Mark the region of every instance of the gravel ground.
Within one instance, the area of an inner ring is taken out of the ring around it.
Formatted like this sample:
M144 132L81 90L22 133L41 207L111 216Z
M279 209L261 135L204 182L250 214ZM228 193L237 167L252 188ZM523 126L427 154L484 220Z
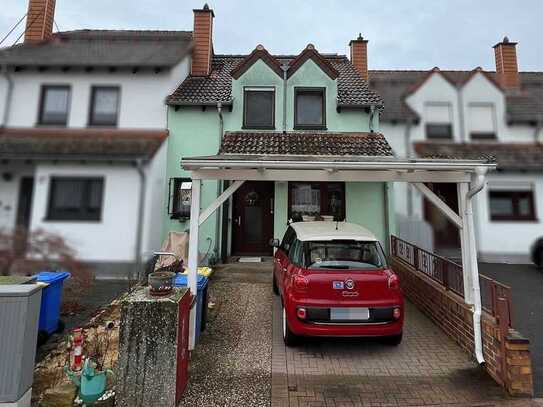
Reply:
M223 278L227 271L219 271L210 283L210 300L216 304L214 309L210 311L207 327L200 337L200 341L192 355L189 383L179 406L269 406L271 402L271 361L272 341L271 328L272 296L270 283L264 284L260 281L245 282L244 278Z

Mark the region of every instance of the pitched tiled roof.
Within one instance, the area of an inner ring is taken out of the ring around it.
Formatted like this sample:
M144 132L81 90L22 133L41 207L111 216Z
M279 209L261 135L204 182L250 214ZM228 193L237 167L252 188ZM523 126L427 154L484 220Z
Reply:
M408 120L419 120L418 114L411 109L405 102L406 95L432 71L405 70L369 70L369 77L370 87L382 96L385 106L381 116L381 122L404 122ZM512 123L523 123L532 124L543 119L543 72L520 72L520 89L516 91L506 91L506 119ZM439 72L450 81L453 85L460 86L467 82L476 71L460 71L440 70ZM495 72L485 72L484 73L490 80L495 81Z
M218 55L213 57L212 71L209 77L187 77L184 81L166 101L171 105L189 105L193 104L200 105L221 103L226 104L231 103L232 78L231 73L247 56L240 56ZM382 105L382 100L378 94L371 90L355 68L345 56L329 55L323 55L324 59L339 73L338 82L338 106L359 106ZM278 61L289 63L297 57L294 56L274 56Z
M543 144L529 143L452 143L427 142L419 142L414 145L415 151L420 158L465 159L482 159L497 162L497 170L522 171L539 171L543 170Z
M393 152L383 135L376 133L362 133L308 132L225 132L219 154L250 155L320 155L343 156L392 156Z
M156 67L165 68L174 66L190 51L193 33L185 31L147 31L125 30L77 30L75 31L59 32L54 34L51 40L35 44L22 43L8 48L0 49L0 64L7 64L11 66L57 66L128 67Z
M108 129L93 129L13 128L2 128L0 132L0 159L45 159L52 160L56 159L79 160L83 159L94 160L116 160L151 159L168 135L168 130L130 130Z

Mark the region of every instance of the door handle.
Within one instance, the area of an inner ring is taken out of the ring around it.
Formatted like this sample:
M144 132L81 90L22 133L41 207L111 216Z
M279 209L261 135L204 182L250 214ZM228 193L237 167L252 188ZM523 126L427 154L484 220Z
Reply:
M234 222L239 226L241 226L241 215L239 215L235 220L234 218Z
M284 272L288 271L287 270L287 268L283 267L282 270Z

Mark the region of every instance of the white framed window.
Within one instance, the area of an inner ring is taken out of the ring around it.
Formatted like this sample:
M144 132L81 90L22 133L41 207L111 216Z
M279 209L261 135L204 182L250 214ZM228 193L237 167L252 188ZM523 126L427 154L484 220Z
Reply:
M470 103L468 106L468 117L470 129L470 138L473 140L492 140L496 139L496 113L494 104L490 103Z
M453 117L451 103L447 102L429 102L424 105L424 115L426 126L426 139L452 139L453 137L452 121Z

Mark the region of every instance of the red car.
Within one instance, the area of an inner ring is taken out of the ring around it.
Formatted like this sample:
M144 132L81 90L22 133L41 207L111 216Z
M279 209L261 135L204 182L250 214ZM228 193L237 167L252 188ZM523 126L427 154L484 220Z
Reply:
M281 296L283 335L285 345L294 345L301 336L332 336L383 337L388 342L396 345L401 342L404 317L404 301L398 277L387 265L385 255L378 239L366 229L358 225L349 223L320 221L316 222L299 222L290 224L281 242L276 238L271 244L277 248L274 261L273 282L273 291Z

